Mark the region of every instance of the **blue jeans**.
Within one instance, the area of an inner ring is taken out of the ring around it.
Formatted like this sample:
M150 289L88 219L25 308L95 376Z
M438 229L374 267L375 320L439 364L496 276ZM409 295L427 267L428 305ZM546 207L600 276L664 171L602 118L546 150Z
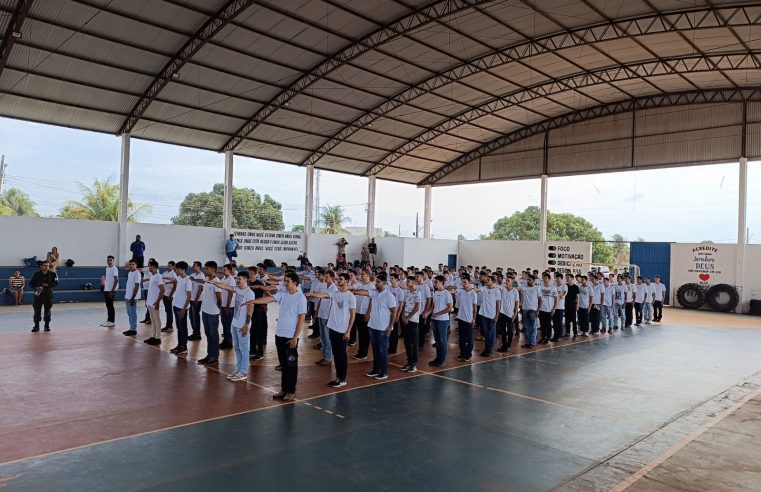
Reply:
M383 375L388 375L388 354L387 349L388 339L386 331L368 328L373 355L373 364L372 373Z
M625 324L626 317L624 309L625 305L624 304L614 303L613 319L613 323L616 328L621 327L622 329ZM620 324L617 323L617 318L621 317L620 318Z
M179 316L182 309L177 307L173 306L174 315L176 328L177 328L178 343L178 347L186 347L187 345L188 332L187 325L187 311L183 317Z
M136 332L137 324L137 307L138 301L136 300L134 305L130 305L129 301L125 301L126 309L128 317L129 323L129 329Z
M612 311L611 306L603 305L601 307L601 325L603 330L613 327L609 325L611 318Z
M436 345L436 357L435 361L442 364L446 363L446 359L448 352L448 332L450 321L449 319L445 320L436 320L432 319L431 321L434 338Z
M207 355L209 358L218 359L219 355L219 315L215 315L204 313L202 313L204 331L207 342Z
M332 351L330 339L330 331L326 324L328 320L318 317L317 322L319 329L320 337L320 341L322 349L322 355L324 360L328 361L332 361Z
M646 302L642 304L643 315L645 323L646 322L650 322L652 319L652 303Z
M201 302L195 302L191 301L189 308L189 315L190 325L192 330L192 334L200 334L201 326Z
M485 352L490 354L494 352L496 343L496 323L493 318L482 316L482 326L485 339Z
M236 357L236 371L243 373L248 373L249 362L250 330L244 337L242 333L242 327L233 327L231 328L232 342Z
M537 328L538 318L538 313L536 318L532 320L529 316L527 310L523 310L523 314L524 328L525 333L526 343L530 345L536 345Z

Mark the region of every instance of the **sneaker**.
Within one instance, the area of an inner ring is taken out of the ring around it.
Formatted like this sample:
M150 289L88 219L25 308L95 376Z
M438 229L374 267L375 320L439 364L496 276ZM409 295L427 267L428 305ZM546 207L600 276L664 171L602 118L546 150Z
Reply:
M273 399L276 400L282 400L286 393L285 391L280 391L272 396Z
M364 357L358 355L354 355L353 357L352 355L352 359L357 360L367 360L368 358L368 356L364 356Z
M347 385L347 381L343 380L339 380L337 379L332 381L327 385L333 388L338 388Z
M151 325L152 324L150 320L146 320L148 321L143 321L143 323L147 325Z
M190 341L198 341L202 340L202 338L200 334L193 334L188 337L189 342Z
M293 401L295 397L293 393L285 393L282 398L282 401L287 401L285 402L292 401Z
M578 336L582 337L586 337L590 336L585 332L582 332L582 334Z
M179 346L170 350L170 353L172 353L176 355L183 355L188 353L188 351L186 347L179 347Z
M144 339L144 343L154 346L162 344L161 343L161 339L159 338L151 337L145 340Z
M46 324L44 328L45 333L46 332L50 332L51 330L50 326Z
M240 371L236 371L231 374L230 373L227 377L228 380L232 380L238 376L239 372Z
M429 361L428 365L431 366L437 365L438 363L438 361L434 359L434 360Z
M368 377L373 378L377 378L375 377L379 376L379 373L371 372L366 374L364 374Z
M234 381L246 381L248 378L248 374L244 372L238 372L236 377L235 377L229 380Z
M549 340L550 342L557 343L559 340L559 338L555 337Z
M123 335L128 336L133 336L137 335L137 331L135 330L128 330L123 332Z
M32 330L30 331L33 333L39 332L40 330L39 326L34 326Z
M649 321L645 321L645 323L643 324L649 325L652 323Z
M114 322L106 321L100 326L107 327L114 327L116 326Z
M318 361L317 360L316 364L322 366L330 366L332 363L332 361L324 359L322 359Z
M456 361L463 362L467 359L463 358L465 357L459 356L455 358Z
M322 348L322 347L321 343L319 343L315 345L311 348L318 350L321 350Z
M207 356L203 358L198 360L197 363L197 364L201 365L205 365L211 357Z
M138 322L141 324L149 324L150 322L150 320L149 319L145 319Z
M525 344L521 346L521 348L525 348L526 349L531 348L534 346L530 344Z
M404 365L404 366L400 368L400 370L406 372L409 368L410 366L408 365Z
M386 374L382 375L379 375L374 378L377 380L383 380L388 379L389 376Z
M437 368L445 367L446 365L446 363L444 362L437 362L433 364L433 367L439 367Z
M509 348L505 346L503 346L498 349L498 352L503 353L505 353L509 351Z
M417 369L415 365L413 365L409 367L406 372L409 373L413 373L417 372Z
M161 332L167 333L169 333L173 332L173 327L169 326L167 326L163 328L162 327Z
M215 366L219 364L219 363L218 359L212 358L208 360L205 365L208 366Z
M282 371L282 367L281 365L277 365L275 368L276 371Z
M319 332L314 332L307 337L310 339L316 339L320 337Z
M219 346L220 349L224 350L233 348L233 346L232 342L228 341L223 341Z
M356 342L351 342L351 341L347 343L347 346L354 347L352 346L356 346Z

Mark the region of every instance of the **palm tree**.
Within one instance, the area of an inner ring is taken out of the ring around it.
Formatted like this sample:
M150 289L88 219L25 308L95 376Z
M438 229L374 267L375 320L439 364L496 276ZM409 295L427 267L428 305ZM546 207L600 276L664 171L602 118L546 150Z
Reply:
M103 180L95 179L92 188L78 182L82 195L81 201L68 200L60 210L60 217L65 218L85 220L118 221L119 207L119 185L113 181L113 175ZM127 221L134 222L152 210L148 204L136 204L129 198Z
M337 235L342 234L349 232L345 230L344 225L351 222L350 218L346 216L343 207L339 205L335 206L325 205L327 206L322 207L321 222L326 226L322 229L324 233Z
M17 188L11 188L0 194L0 216L17 216L40 217L35 208L35 204L26 193Z

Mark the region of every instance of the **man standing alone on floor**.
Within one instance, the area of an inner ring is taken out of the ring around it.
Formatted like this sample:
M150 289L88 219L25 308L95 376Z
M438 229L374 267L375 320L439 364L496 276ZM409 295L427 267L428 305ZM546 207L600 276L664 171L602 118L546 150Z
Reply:
M53 289L58 286L58 278L57 274L49 269L49 263L46 261L40 265L40 270L33 275L30 282L30 287L35 290L33 305L34 313L33 317L34 325L32 332L39 332L39 322L44 319L45 324L43 329L47 332L50 332L51 311L52 307ZM44 306L44 318L40 315Z
M105 301L107 312L107 321L100 325L109 328L115 326L115 315L114 302L115 292L118 287L118 269L114 264L114 257L110 255L107 258L107 266L105 270L103 286L104 299Z
M142 297L140 272L137 271L137 265L134 259L129 261L128 266L128 272L127 281L125 287L125 304L128 317L129 329L122 333L126 336L133 336L137 334L137 306L138 302Z
M375 263L377 252L377 245L373 237L368 245L368 249L370 257L371 266L375 267Z
M225 252L228 262L232 263L234 257L237 257L237 251L239 244L234 238L234 234L230 234L228 239L225 243Z
M138 270L142 271L144 264L144 255L146 247L145 243L141 240L141 236L137 235L135 240L130 246L130 250L132 254L132 260L134 260Z
M653 321L660 322L662 318L662 313L663 303L665 299L666 290L666 286L661 281L660 276L656 275L654 278L655 283L653 285L654 290L653 301Z

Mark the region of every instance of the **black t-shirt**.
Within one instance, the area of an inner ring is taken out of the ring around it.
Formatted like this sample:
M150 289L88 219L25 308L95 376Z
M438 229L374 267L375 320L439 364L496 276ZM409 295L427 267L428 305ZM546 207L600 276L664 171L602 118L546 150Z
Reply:
M580 291L578 284L568 285L568 290L567 294L565 298L565 309L571 309L575 308Z
M375 243L369 243L368 248L370 254L377 254L377 244Z

